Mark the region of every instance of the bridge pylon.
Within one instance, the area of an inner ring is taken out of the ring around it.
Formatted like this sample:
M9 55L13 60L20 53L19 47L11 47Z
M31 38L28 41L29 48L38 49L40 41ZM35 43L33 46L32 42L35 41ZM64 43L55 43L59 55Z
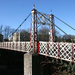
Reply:
M54 19L54 14L53 16L52 11L51 9L50 19L49 32L49 42L54 42L55 40L55 32Z
M34 5L32 10L31 13L31 25L30 38L30 46L31 52L32 50L34 54L34 52L37 53L37 10L35 9L35 5Z

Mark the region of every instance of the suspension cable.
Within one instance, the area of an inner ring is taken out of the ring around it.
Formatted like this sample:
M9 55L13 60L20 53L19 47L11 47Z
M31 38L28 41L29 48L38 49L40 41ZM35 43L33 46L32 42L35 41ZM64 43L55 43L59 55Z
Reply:
M37 25L37 28L41 26L41 23L38 27Z
M22 25L28 18L31 14L31 12L26 18L25 20L24 18L24 20L19 26L12 34L13 35L19 28L19 27L23 26Z
M65 34L68 35L67 33L63 31L63 30L53 23L54 25L55 26ZM51 22L51 21L42 14L39 12L44 18Z
M63 30L53 23L54 25L55 26L65 34L68 35L67 33L63 31Z
M75 29L65 22L58 18L59 17L53 16L62 22L75 31Z

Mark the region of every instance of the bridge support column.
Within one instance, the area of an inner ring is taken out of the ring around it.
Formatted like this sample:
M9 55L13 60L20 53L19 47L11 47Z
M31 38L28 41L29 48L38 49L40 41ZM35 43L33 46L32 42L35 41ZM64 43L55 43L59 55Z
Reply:
M40 75L40 60L39 57L40 59L39 55L33 55L35 54L31 55L29 53L25 53L27 54L24 54L24 75ZM42 75L42 74L41 73L41 75Z
M24 55L24 75L32 75L32 55L30 55L27 53L25 54Z

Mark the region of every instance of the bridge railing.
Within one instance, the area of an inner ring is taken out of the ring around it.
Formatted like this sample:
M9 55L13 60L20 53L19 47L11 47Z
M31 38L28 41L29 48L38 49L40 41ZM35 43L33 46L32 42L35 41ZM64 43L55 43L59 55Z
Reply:
M0 48L5 49L13 50L17 51L28 52L30 51L30 42L0 42Z
M52 42L44 42L40 41L39 43L39 47L38 51L39 49L38 53L44 55L55 58L69 61L75 62L75 43L69 43L59 42L61 43L55 42L56 43Z
M39 54L51 57L58 59L60 59L70 61L75 62L75 43L69 43L59 42L61 43L55 42L44 42L40 41L39 43L38 41L38 52ZM30 42L0 42L0 48L5 49L18 51L25 52L29 52L30 50Z

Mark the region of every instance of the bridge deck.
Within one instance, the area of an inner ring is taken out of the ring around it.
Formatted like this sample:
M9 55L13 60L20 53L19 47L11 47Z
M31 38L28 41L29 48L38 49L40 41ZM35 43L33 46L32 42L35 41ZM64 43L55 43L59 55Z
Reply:
M75 43L67 43L59 42L61 43L55 42L56 43L52 42L44 42L40 41L39 43L38 41L38 54L39 54L51 57L58 59L60 59L68 61L75 62ZM0 42L0 48L5 49L13 50L18 51L25 52L29 52L30 50L30 42Z

